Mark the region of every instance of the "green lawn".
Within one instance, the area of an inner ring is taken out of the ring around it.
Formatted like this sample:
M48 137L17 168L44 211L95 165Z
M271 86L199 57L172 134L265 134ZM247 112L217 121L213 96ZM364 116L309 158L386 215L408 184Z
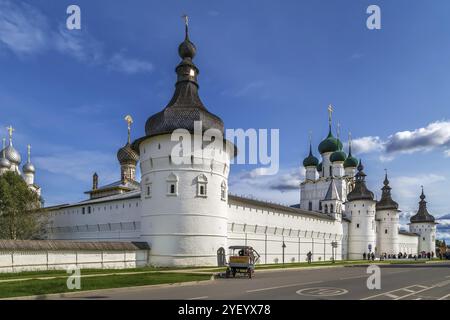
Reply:
M181 282L209 280L211 275L197 274L175 273L145 273L147 274L124 275L116 275L81 278L81 291L90 290L138 286L177 283ZM78 290L68 290L66 282L68 278L55 278L57 279L38 280L36 279L24 281L0 283L0 298L14 297L36 295L42 295L57 293L75 292Z
M173 268L165 267L143 267L139 268L119 269L81 269L81 275L116 273L146 272L149 271L168 271L185 270L189 270L202 269L202 267L171 267ZM68 276L65 270L51 270L49 271L30 271L14 273L0 273L0 280L15 279L33 278L40 277L47 277ZM219 270L219 268L203 267L209 271Z

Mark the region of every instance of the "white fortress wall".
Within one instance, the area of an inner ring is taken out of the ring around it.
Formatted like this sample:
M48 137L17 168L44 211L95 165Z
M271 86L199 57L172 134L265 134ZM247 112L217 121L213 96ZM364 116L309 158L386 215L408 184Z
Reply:
M284 259L285 263L306 261L306 255L310 250L313 254L313 261L328 260L332 259L332 242L337 240L338 244L334 258L340 261L347 250L346 239L343 235L343 225L348 223L335 222L332 218L320 218L314 215L304 215L293 212L296 210L290 208L282 209L275 209L268 205L267 207L249 204L246 198L242 201L232 197L228 204L228 245L248 245L254 247L261 256L260 263L282 263L282 248L283 240L286 245Z
M399 242L399 248L400 252L410 254L417 255L418 253L419 241L419 236L415 235L406 234L402 234L401 231L398 236Z
M140 238L141 203L140 194L137 192L135 196L126 195L116 196L114 200L107 201L100 199L56 209L50 209L48 213L49 222L48 235L48 239L74 239L87 241L91 240L104 241L138 241Z
M81 244L76 242L60 241L39 241L35 240L25 241L16 241L0 240L0 273L48 270L66 270L70 267L75 266L79 268L90 269L118 269L144 267L148 264L149 252L148 247L144 244L140 243L136 244L130 243L106 242L84 242Z

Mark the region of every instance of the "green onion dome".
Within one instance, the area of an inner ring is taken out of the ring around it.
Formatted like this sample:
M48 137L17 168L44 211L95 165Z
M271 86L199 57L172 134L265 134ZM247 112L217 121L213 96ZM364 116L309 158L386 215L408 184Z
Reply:
M333 162L343 162L346 160L347 156L344 151L343 152L341 147L339 150L334 152L330 157L330 161ZM337 139L338 143L340 143L340 141L341 140Z
M331 155L330 160L331 162L335 162L339 161L344 162L346 160L347 156L342 150L340 150L335 152Z
M347 159L344 162L344 168L355 168L358 166L359 162L356 158L352 156L351 144L351 140L349 143L349 151Z
M319 161L312 153L312 147L310 143L310 151L308 157L305 158L303 162L303 166L306 167L304 168L312 166L317 167L318 163L319 165Z
M332 135L331 129L331 127L328 135L327 138L320 143L318 147L318 151L322 154L329 152L333 152L341 150L343 146L341 142Z
M356 168L358 165L358 160L350 154L349 155L345 161L344 162L344 168Z
M317 166L317 171L319 172L323 171L322 170L323 165L321 161Z

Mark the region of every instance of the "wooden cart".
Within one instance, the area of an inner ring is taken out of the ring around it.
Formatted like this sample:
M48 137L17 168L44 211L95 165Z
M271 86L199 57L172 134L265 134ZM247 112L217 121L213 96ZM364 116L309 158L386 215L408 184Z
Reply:
M259 260L260 256L256 250L249 246L230 246L229 249L230 250L228 266L226 272L226 277L228 278L232 276L235 277L237 273L246 274L251 279L253 275L255 267L256 262Z

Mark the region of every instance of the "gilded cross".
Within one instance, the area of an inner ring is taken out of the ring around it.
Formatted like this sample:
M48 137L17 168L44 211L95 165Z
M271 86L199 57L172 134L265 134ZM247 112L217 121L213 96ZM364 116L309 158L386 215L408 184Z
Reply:
M131 125L133 122L132 116L128 115L123 119L127 122L128 130L128 143L132 142L131 141Z
M332 105L331 104L328 106L329 120L330 125L331 125L332 119L332 114L334 110Z
M185 22L185 26L188 27L189 21L189 16L185 14L181 16L183 17L181 18L183 18Z
M11 126L7 127L7 129L9 136L9 144L12 145L12 138L13 132L16 130L10 125Z

